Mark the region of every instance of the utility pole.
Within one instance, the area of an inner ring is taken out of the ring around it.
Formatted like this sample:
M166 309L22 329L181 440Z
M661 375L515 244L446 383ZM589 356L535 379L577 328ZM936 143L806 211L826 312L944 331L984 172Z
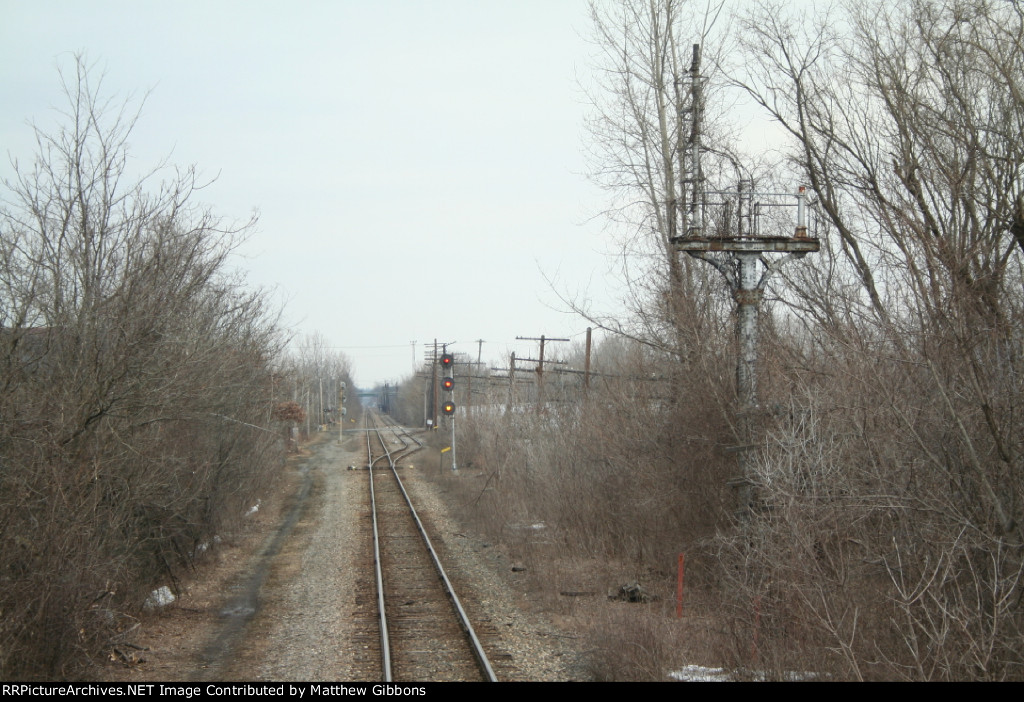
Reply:
M310 425L312 410L310 398L310 392L307 384L305 391L305 405L307 409L306 416L306 436L308 441L310 434Z
M707 190L701 166L701 121L703 112L700 67L700 44L693 46L690 101L691 132L687 148L680 151L683 192L691 185L691 198L681 208L682 234L671 239L675 249L710 264L721 273L732 290L736 308L737 370L737 412L739 477L730 483L739 489L741 518L746 518L756 505L753 452L757 445L757 356L759 307L769 276L786 263L820 250L819 240L808 237L805 219L805 188L800 186L797 193L755 192L752 181L744 181L741 175L735 192ZM794 207L797 211L794 236L782 236L774 232L764 235L759 230L759 213L769 207ZM737 223L735 232L722 230L712 233L706 231L708 196L719 198L724 210L735 207ZM771 260L770 254L784 254Z
M429 385L430 380L424 376L424 392L423 399L424 404L423 406L425 427L427 422L429 410L428 407Z
M509 375L509 390L507 407L507 411L510 413L513 411L514 401L515 366L516 356L513 351L510 356L510 364L508 373Z
M478 358L476 364L470 371L467 383L466 404L465 402L467 418L471 415L472 398L472 380L475 368L481 366L482 346L484 340L478 338Z
M585 361L584 376L584 384L585 392L589 391L591 358L592 340L592 327L587 327L586 332Z
M346 382L339 380L338 391L338 409L337 414L339 426L338 442L341 444L343 440L344 427L347 411L345 407L346 395L345 396L346 386Z
M539 338L535 337L523 337L517 336L516 340L540 341L540 347L539 359L535 360L538 364L536 370L538 381L537 405L539 409L544 407L544 376L545 348L546 342L569 342L571 339L549 338L542 334ZM530 361L535 359L522 359Z
M435 337L433 345L433 358L431 363L432 373L431 390L432 402L431 427L436 430L438 424L437 419L438 402L437 369L437 361L438 357L437 350L438 343Z
M491 367L490 370L497 373L505 373L505 376L490 375L490 381L496 381L506 379L508 380L507 413L511 413L515 407L517 395L515 391L516 381L516 362L524 360L534 360L517 358L514 352L510 355L509 368L501 368ZM521 379L521 382L530 383L529 379Z

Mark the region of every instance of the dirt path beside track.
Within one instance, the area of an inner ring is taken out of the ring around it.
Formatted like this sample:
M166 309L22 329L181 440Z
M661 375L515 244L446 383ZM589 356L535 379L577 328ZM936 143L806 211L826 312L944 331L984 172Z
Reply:
M357 597L372 596L356 568L363 491L367 490L363 451L355 436L339 446L336 436L322 436L288 464L280 487L249 519L241 535L224 539L190 582L181 584L181 596L175 603L144 618L139 626L114 653L103 677L125 681L357 681L365 678L366 656L353 622ZM457 524L431 484L419 479L415 462L402 470L408 489L423 507L417 507L446 553L466 607L495 625L500 632L496 655L504 660L508 680L570 680L586 678L581 658L570 646L574 637L524 609L522 599L502 576L500 564L487 554L488 544L474 542Z

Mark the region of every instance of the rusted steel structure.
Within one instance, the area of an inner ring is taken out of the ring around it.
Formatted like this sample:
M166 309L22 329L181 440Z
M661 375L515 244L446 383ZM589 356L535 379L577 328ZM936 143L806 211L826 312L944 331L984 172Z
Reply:
M694 45L688 110L691 118L691 132L687 143L680 146L682 191L689 196L681 208L682 234L672 239L675 249L712 265L723 275L731 289L736 303L737 370L737 422L740 444L736 448L739 458L740 477L733 483L740 489L741 514L745 514L756 502L753 487L753 458L751 451L756 445L756 418L759 408L757 385L758 315L763 292L772 273L791 260L819 251L819 240L807 236L805 188L801 186L796 193L757 192L750 181L740 178L735 191L719 191L707 189L701 166L702 79L700 73L700 45ZM790 237L779 231L761 232L763 215L778 208L796 208L796 225ZM722 216L711 235L709 225L711 204Z

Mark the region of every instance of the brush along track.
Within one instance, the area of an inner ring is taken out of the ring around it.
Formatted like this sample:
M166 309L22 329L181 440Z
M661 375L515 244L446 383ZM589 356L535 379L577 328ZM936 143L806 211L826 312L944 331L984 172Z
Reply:
M395 468L396 462L419 448L418 443L398 428L381 429L382 419L371 419L377 428L367 426L368 478L372 515L373 547L379 617L381 676L385 681L495 681L495 674L412 505Z

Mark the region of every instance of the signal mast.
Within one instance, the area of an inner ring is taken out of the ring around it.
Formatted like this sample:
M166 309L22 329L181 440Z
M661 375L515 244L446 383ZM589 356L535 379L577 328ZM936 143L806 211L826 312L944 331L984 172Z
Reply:
M694 44L690 72L689 108L691 129L686 145L680 145L682 192L690 196L680 209L682 233L671 240L675 249L710 264L722 274L732 291L736 306L738 428L740 444L737 448L740 476L730 483L740 491L741 517L745 517L755 505L753 451L756 447L756 416L759 410L756 367L758 339L758 313L764 290L771 275L786 263L820 250L819 239L807 237L805 188L801 185L796 193L762 192L755 190L753 181L740 177L735 191L709 190L701 166L701 133L703 110L699 44ZM796 224L792 237L778 232L761 232L761 219L771 208L796 207ZM709 205L719 207L724 220L714 233L709 230ZM685 108L680 104L680 120L684 119ZM729 226L734 211L736 227Z
M450 417L449 424L451 431L452 471L457 472L455 441L455 414L456 406L454 402L454 356L446 351L446 346L439 360L443 375L440 385L447 395L442 405L442 411L445 416Z

